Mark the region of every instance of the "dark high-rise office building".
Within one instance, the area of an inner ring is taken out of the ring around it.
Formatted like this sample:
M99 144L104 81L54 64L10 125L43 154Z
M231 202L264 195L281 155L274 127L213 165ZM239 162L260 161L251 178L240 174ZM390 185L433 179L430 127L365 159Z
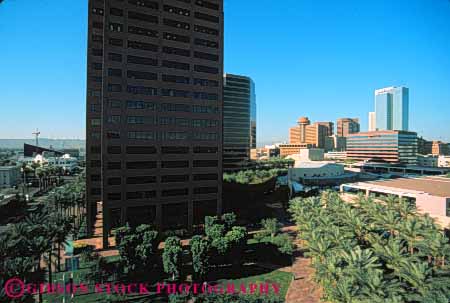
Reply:
M337 120L337 136L342 137L347 137L348 135L360 132L360 126L359 119L357 118L341 118Z
M238 170L243 168L248 164L250 157L250 149L256 146L256 111L255 88L254 82L248 77L244 76L229 74L224 74L224 112L223 117L224 121L223 134L224 142L223 151L224 149L223 160L224 170L229 171Z
M189 228L203 220L204 216L221 212L222 173L223 9L223 0L89 0L87 111L87 155L88 223L91 227L96 214L96 201L103 201L103 235L105 244L112 228L128 223L133 226L142 223L153 224L161 228Z

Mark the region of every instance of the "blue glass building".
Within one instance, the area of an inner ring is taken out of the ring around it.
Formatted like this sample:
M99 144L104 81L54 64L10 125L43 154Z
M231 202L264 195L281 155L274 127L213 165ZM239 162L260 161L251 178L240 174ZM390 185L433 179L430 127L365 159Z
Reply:
M392 130L409 131L409 89L405 87L389 87L375 91L375 101L376 123L376 130L382 131L383 130Z

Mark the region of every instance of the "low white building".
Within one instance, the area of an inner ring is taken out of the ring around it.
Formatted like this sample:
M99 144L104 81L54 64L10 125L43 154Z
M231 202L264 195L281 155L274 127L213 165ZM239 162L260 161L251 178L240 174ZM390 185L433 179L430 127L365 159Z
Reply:
M347 153L344 151L340 152L328 152L324 154L324 158L327 160L346 160L347 158Z
M66 154L60 157L50 156L52 157L46 157L42 155L37 155L34 157L22 157L19 161L27 163L29 165L34 164L32 163L37 163L43 166L48 165L61 168L65 171L71 172L74 169L78 166L78 159L74 157L72 157L68 154Z
M439 156L438 161L438 167L450 167L450 156Z
M9 188L18 185L20 182L20 167L18 166L0 166L0 188Z
M307 179L323 179L340 177L345 175L344 165L326 162L314 162L302 162L296 163L295 167L289 169L288 174L289 180L294 181L301 181Z
M324 151L323 149L313 148L305 149L307 148L299 150L301 151L297 154L290 155L285 158L288 159L293 159L297 166L297 163L307 162L314 161L323 161L324 159Z

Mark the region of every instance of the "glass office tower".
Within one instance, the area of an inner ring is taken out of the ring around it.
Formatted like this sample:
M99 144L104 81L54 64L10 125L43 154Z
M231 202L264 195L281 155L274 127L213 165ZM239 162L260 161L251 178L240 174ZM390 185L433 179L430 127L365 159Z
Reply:
M409 131L409 89L405 87L387 87L389 88L380 89L375 91L375 114L376 116L375 120L376 130L394 130Z

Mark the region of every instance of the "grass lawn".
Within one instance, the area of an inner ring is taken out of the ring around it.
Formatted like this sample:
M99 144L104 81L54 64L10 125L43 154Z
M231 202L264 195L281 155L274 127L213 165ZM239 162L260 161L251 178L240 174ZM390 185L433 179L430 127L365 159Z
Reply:
M224 279L219 281L226 283L233 283L237 288L241 284L249 285L251 283L255 284L266 283L266 282L271 283L277 283L280 287L280 298L285 298L288 288L292 280L292 275L293 274L277 270L276 270L271 272L259 275L252 276L239 279L229 280Z

